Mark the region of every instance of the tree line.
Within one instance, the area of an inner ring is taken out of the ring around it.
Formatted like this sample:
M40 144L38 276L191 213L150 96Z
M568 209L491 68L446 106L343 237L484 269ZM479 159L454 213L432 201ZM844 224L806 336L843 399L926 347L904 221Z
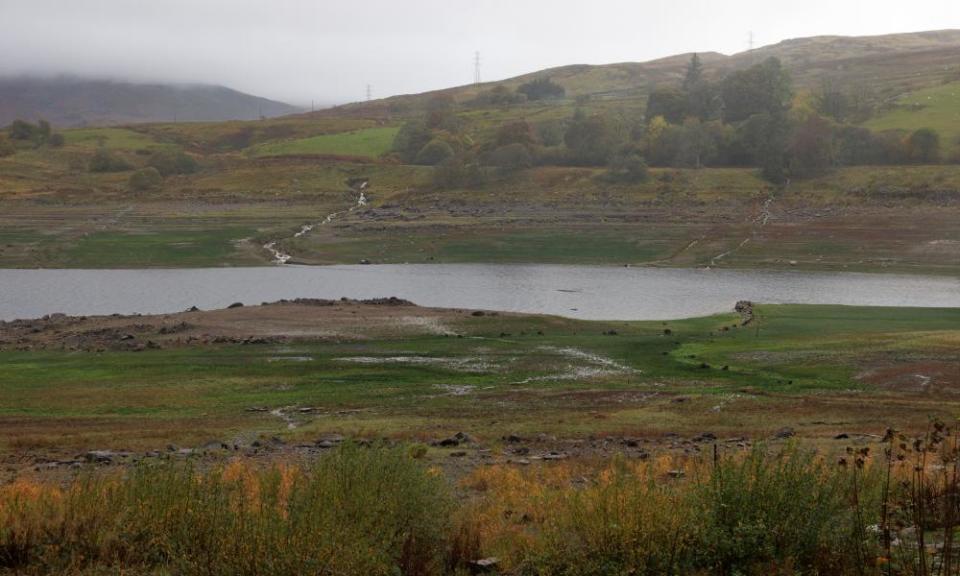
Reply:
M922 164L942 161L940 135L927 127L908 133L901 131L876 132L856 124L871 115L870 101L861 94L848 94L827 82L815 93L795 93L789 74L778 59L771 58L743 70L734 71L715 83L707 80L702 60L694 53L679 86L657 86L649 96L643 117L616 116L608 113L589 113L580 105L567 120L509 121L499 126L492 135L475 142L457 111L457 104L449 94L435 97L428 104L424 116L404 123L393 145L400 162L436 166L435 179L439 186L460 186L477 184L492 173L516 171L536 165L606 166L609 180L639 182L647 178L647 167L757 167L764 178L775 183L820 176L840 166ZM537 99L564 98L563 87L544 76L520 86L514 92L501 85L478 95L472 104L505 106Z

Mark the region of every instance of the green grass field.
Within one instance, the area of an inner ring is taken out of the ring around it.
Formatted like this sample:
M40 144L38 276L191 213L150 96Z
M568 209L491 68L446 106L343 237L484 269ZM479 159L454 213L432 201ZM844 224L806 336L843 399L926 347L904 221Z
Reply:
M812 437L852 430L875 430L889 424L910 428L921 426L930 415L949 417L959 406L950 394L959 388L955 351L960 340L960 310L867 308L832 306L761 306L754 324L738 328L732 315L667 322L588 322L549 317L463 317L453 328L467 337L419 336L252 346L225 345L140 352L0 352L0 426L9 444L22 447L147 446L163 441L200 442L227 435L267 433L305 437L330 432L417 437L447 428L493 438L509 433L574 435L610 433L657 434L705 431L764 435L787 424ZM876 369L905 371L903 388L887 386L866 376ZM297 422L296 430L288 430L286 421L270 414L247 412L252 405L288 411ZM913 372L930 378L931 386L919 389ZM305 407L315 411L300 417L298 410Z
M395 127L380 127L335 134L327 134L294 140L265 143L251 149L254 156L306 155L312 154L321 155L331 155L376 158L390 150L399 128Z
M939 86L909 93L897 99L895 108L867 122L866 126L874 130L886 130L897 129L911 131L921 128L931 128L940 134L942 147L948 156L960 151L960 94L960 82L953 82Z
M148 149L162 144L147 135L124 128L84 128L82 129L71 129L63 132L66 144L72 146L95 148L101 146L115 150L129 150Z

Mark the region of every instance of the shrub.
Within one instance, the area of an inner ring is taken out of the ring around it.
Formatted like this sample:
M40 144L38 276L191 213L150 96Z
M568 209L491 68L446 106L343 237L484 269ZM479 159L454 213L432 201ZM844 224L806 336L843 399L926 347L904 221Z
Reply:
M191 174L197 171L198 167L196 160L191 156L181 150L175 149L163 149L153 153L148 161L148 165L156 169L161 175L165 176L181 174Z
M10 138L16 140L31 140L35 138L38 132L37 126L23 120L18 119L13 121L9 129Z
M499 147L488 155L486 163L492 166L499 168L504 171L513 171L526 169L532 167L533 161L529 149L521 143L514 143Z
M109 172L119 172L129 170L132 168L130 164L122 158L112 153L104 147L100 147L96 151L90 161L88 168L90 172L102 173Z
M160 172L152 166L149 166L136 171L130 176L128 183L131 189L137 191L144 191L153 189L162 186L163 178Z
M393 150L398 153L402 162L409 164L414 162L419 152L429 143L432 138L432 131L421 121L409 121L402 125L394 139L393 146Z
M471 188L481 186L485 180L485 173L475 156L467 154L458 154L446 160L435 168L432 179L434 186L443 189L449 189L465 187Z
M436 138L434 138L425 145L418 153L415 159L416 164L431 166L437 165L454 156L454 149L446 141Z
M613 156L610 162L610 166L606 174L607 179L614 182L633 183L640 183L645 182L648 178L648 167L643 157L636 152L627 150Z
M10 142L8 138L0 134L0 158L12 155L16 152L14 145Z
M565 91L564 87L554 82L548 77L542 77L523 84L517 88L517 92L525 95L527 99L531 101L547 99L563 98L565 95Z
M940 159L940 138L937 132L928 128L921 128L912 133L908 140L909 155L912 162L919 163L937 163Z
M87 568L112 567L134 572L217 575L247 575L352 574L425 576L440 573L452 503L445 481L408 456L402 448L363 448L346 445L306 468L278 465L263 469L241 462L202 472L190 466L171 464L138 467L124 476L91 475L76 481L70 489L24 484L0 487L0 571L24 572L29 567L44 573L78 573Z
M47 142L50 147L58 148L63 146L65 143L65 139L62 133L55 132L51 134Z

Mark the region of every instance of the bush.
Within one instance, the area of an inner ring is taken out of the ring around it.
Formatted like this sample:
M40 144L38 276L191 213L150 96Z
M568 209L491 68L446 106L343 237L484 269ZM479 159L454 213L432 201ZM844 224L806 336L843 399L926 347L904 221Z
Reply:
M633 183L641 183L647 181L649 176L647 164L641 155L634 151L624 151L613 156L610 162L610 166L606 174L606 178L612 182Z
M435 168L432 179L434 186L443 189L450 189L466 187L471 188L481 186L485 180L485 173L478 160L473 155L460 154L447 159Z
M160 172L152 166L135 171L130 177L128 184L131 189L137 191L144 191L153 189L162 186L163 178Z
M450 144L438 138L434 138L425 145L418 153L415 159L415 163L420 165L435 166L454 156L454 151Z
M10 142L8 138L0 134L0 158L12 155L16 152L16 149L12 143Z
M409 164L414 163L418 154L432 139L432 131L421 121L409 121L402 125L394 139L393 146L393 150L398 153L402 162Z
M47 142L50 147L58 148L63 146L65 143L65 139L62 133L55 132L51 134Z
M198 165L195 159L181 150L173 149L165 149L154 152L148 161L148 165L156 169L161 175L166 176L182 174L191 174L197 171Z
M935 163L940 161L940 138L937 132L928 128L921 128L912 133L908 140L908 144L910 160L915 163Z
M9 129L10 138L16 140L33 140L37 135L39 131L38 127L28 122L18 119L13 121Z
M517 88L517 92L526 96L527 100L533 101L547 99L557 99L565 97L565 91L564 87L554 82L548 77L542 77L523 84Z
M254 575L345 574L426 576L440 573L452 502L446 482L398 448L362 448L350 445L324 456L307 468L278 465L262 469L238 461L221 468L202 471L180 464L136 467L125 476L97 474L77 480L71 489L25 484L0 487L0 572L24 573L29 568L44 567L37 573L80 573L86 568L123 568L123 572L222 575Z
M104 147L100 147L96 151L90 161L88 168L90 172L100 173L113 172L120 172L130 170L132 167L126 160L112 153Z
M522 144L514 143L497 148L487 156L486 163L507 172L526 169L531 167L533 163L532 157L528 148Z

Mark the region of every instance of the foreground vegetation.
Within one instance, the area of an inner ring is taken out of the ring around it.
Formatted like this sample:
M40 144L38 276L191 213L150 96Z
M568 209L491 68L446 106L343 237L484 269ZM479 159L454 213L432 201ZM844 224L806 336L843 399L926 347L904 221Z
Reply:
M879 455L866 448L852 450L837 462L792 446L729 454L716 452L709 459L660 457L645 462L561 463L533 469L495 466L478 469L458 483L459 499L440 473L419 461L421 452L409 447L346 445L310 463L293 462L263 466L241 460L202 470L187 465L163 464L135 468L122 473L87 473L65 487L25 479L0 488L0 573L101 573L105 569L130 574L174 573L239 575L274 574L416 575L485 573L561 575L682 574L869 574L954 575L958 568L953 536L960 519L957 442L950 428L935 423L925 435L913 441L889 431Z

